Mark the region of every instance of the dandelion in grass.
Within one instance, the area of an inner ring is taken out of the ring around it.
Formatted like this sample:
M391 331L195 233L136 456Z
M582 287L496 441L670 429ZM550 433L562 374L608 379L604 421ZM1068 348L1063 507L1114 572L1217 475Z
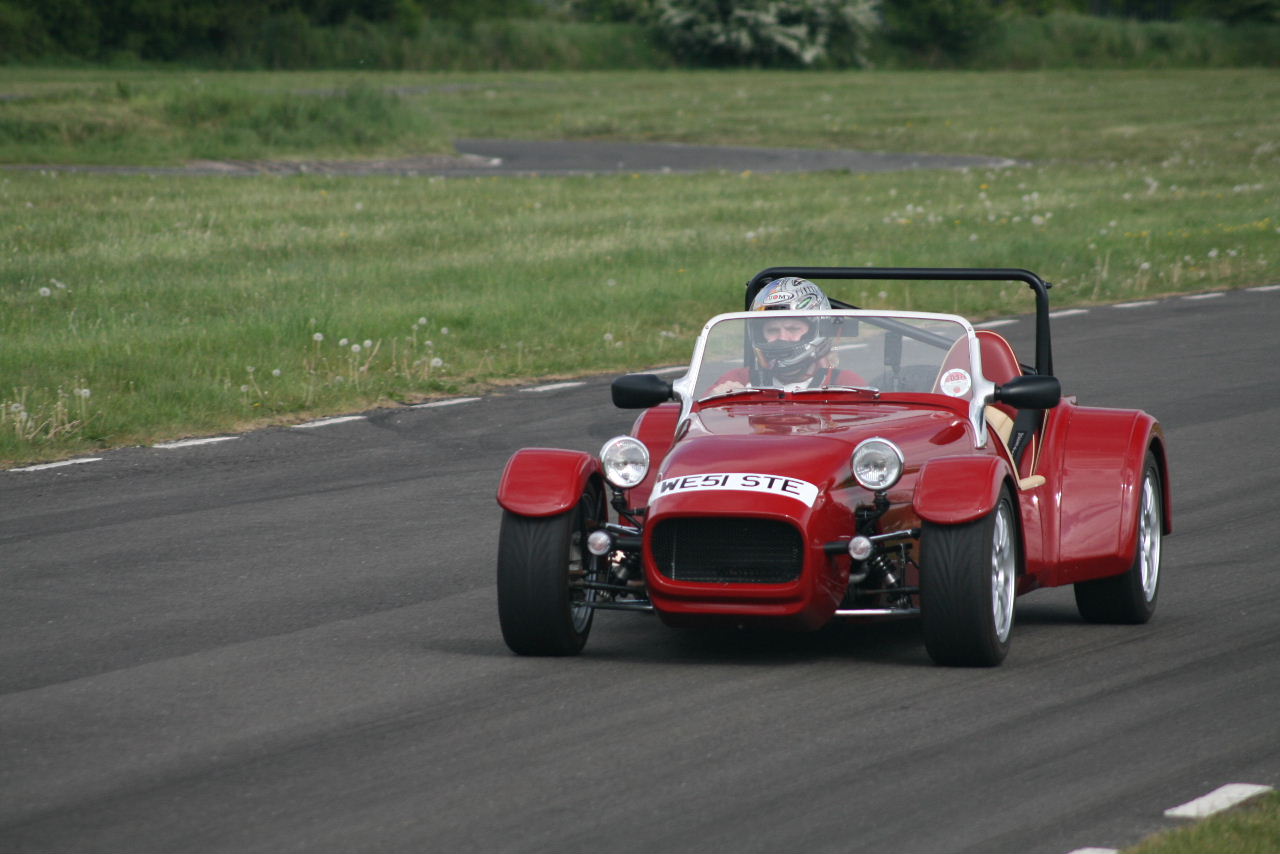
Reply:
M1208 257L1211 259L1216 259L1220 254L1218 248L1212 248L1208 253Z
M1140 263L1139 268L1140 271L1148 271L1151 269L1151 265L1149 261L1144 261Z
M417 323L420 326L425 327L428 323L428 319L424 316L418 318Z
M312 337L316 343L323 342L325 338L324 334L320 332L315 332Z
M86 387L75 390L76 394L83 399L87 399L91 397L92 391Z
M48 298L47 297L51 296L52 292L50 288L46 287L42 287L38 289L39 296Z
M351 344L350 349L352 353L356 354L360 353L362 349L361 345L357 343L358 344Z
M350 340L344 337L339 340L338 345L341 347L346 347L350 344Z
M281 377L282 373L281 369L277 368L271 371L273 377Z
M605 343L611 343L614 341L614 337L612 333L607 332L603 334L603 339Z
M362 346L366 349L371 349L373 345L373 341L369 339L365 339Z
M240 393L248 393L250 389L249 385L245 384L240 385Z
M439 332L443 335L449 335L450 331L448 327L442 327Z
M430 366L433 368L440 368L444 366L443 360L439 357L433 357L430 362Z

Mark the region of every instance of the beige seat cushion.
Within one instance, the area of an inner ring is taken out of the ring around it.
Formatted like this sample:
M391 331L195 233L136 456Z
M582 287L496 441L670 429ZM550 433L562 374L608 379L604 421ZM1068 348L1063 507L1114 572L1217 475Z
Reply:
M990 432L997 436L1012 460L1012 455L1009 451L1008 444L1014 425L1014 420L996 406L985 406L984 413ZM1042 485L1046 482L1044 477L1040 475L1032 475L1018 480L1019 490L1025 491Z

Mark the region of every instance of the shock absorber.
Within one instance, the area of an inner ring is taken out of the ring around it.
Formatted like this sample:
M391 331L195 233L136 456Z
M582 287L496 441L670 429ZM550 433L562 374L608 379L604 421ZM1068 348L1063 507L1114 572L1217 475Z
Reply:
M868 569L868 574L875 573L880 587L886 589L897 587L900 581L893 571L893 566L883 551L877 549L867 561Z

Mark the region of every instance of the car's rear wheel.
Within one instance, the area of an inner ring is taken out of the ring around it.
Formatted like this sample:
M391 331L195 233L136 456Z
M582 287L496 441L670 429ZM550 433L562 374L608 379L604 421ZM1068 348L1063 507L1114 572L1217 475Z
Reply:
M1074 590L1078 611L1085 620L1098 623L1140 624L1149 621L1154 613L1159 591L1161 556L1164 522L1164 494L1158 463L1149 451L1145 460L1137 523L1137 544L1134 560L1129 570L1120 575L1074 584Z
M510 650L522 655L561 656L578 654L584 647L591 629L596 592L583 584L596 579L599 559L585 548L589 522L606 518L600 491L593 486L585 491L573 509L552 517L528 517L504 511L501 527L497 570L499 619L504 639Z
M986 516L972 523L953 525L923 524L921 540L920 603L925 646L931 658L938 664L956 666L998 666L1008 652L1013 621L1018 559L1018 538L1013 504L1006 488L1002 489L995 508Z

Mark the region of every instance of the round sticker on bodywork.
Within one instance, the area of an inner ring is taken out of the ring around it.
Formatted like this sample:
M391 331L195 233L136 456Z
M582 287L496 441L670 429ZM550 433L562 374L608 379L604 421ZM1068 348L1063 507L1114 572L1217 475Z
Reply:
M941 380L940 387L944 394L957 398L966 396L972 388L972 380L970 374L962 368L954 368L945 372Z

